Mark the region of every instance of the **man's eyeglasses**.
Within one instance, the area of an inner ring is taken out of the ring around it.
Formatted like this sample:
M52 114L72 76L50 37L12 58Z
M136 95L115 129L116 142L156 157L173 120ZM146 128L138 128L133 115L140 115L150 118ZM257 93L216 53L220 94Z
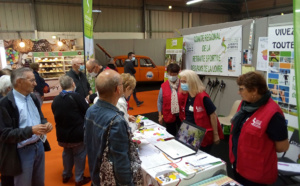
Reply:
M35 78L33 79L21 78L29 81L31 82L29 83L33 83L37 81L36 80Z

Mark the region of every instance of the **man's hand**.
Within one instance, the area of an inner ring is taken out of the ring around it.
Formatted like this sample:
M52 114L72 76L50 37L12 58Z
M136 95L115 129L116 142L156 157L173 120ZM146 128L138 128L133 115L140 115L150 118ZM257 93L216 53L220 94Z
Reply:
M47 133L51 132L53 128L52 124L48 122L45 124L47 127Z
M40 135L48 133L47 132L47 126L44 124L37 124L39 125L32 126L32 130L33 134Z

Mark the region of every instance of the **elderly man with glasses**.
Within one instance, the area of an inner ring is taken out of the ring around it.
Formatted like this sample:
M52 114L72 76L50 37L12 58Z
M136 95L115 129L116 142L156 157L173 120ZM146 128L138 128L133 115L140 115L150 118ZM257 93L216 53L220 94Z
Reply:
M52 124L47 121L42 114L40 104L36 96L32 93L36 84L35 76L30 68L22 68L12 71L11 80L14 89L8 93L7 96L0 100L0 172L2 176L2 185L16 185L29 186L34 185L43 186L44 184L45 170L45 158L43 142L45 142L45 135L52 130Z

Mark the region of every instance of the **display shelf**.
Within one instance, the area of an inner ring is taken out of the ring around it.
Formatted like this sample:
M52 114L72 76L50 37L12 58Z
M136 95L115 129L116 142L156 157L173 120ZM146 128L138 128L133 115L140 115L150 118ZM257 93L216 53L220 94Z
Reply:
M76 57L80 57L83 58L83 55L70 55L70 53L68 52L62 52L63 55L61 56L43 56L42 53L36 53L36 56L34 53L34 62L40 63L39 64L39 72L42 77L47 79L48 78L53 78L57 77L57 79L60 75L65 73L70 70L72 66L71 63L72 59ZM65 53L68 56L64 56ZM78 54L76 51L75 54ZM52 70L52 72L49 71Z

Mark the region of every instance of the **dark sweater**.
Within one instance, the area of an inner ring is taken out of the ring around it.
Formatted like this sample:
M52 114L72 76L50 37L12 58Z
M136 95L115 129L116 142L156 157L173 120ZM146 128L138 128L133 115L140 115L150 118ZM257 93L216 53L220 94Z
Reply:
M84 122L84 118L86 111L89 107L85 100L80 94L73 92L62 92L54 98L52 105L52 112L53 112L56 124L56 133L58 142L70 143L74 143L83 142L83 136L84 132L83 128Z
M36 81L37 85L35 86L34 91L40 92L38 93L42 96L44 96L43 88L46 86L45 80L41 77L40 76L38 72L34 71L33 71Z
M136 72L136 70L134 68L133 62L128 59L126 61L125 59L124 72L124 73L128 73L134 76L134 75Z
M71 68L70 71L67 72L66 75L70 76L73 80L76 86L75 92L76 92L83 96L84 98L89 95L89 92L91 89L90 85L85 75L81 72L78 73L80 74L76 74Z

